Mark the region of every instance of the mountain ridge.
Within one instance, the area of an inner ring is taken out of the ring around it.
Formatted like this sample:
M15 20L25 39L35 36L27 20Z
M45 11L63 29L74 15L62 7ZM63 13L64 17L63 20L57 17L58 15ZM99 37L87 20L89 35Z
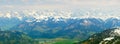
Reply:
M119 33L120 35L119 31L120 33L120 28L111 28L113 29L109 29L104 31L100 33L95 34L91 36L86 40L78 44L119 44L120 42L120 37Z

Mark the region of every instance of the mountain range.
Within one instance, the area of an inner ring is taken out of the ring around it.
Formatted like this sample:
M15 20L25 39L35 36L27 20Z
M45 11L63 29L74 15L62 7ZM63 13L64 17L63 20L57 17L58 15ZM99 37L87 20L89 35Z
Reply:
M27 18L25 18L21 20L18 19L13 17L14 18L3 18L1 17L0 19L1 23L0 21L1 30L7 30L14 31L12 30L18 31L22 31L29 35L30 37L35 38L67 38L74 39L72 38L77 39L78 39L78 38L83 40L87 38L91 35L95 33L97 33L105 30L111 28L115 27L119 27L120 26L119 22L120 24L120 20L116 18L110 18L104 21L104 20L97 18L81 18L83 19L79 18L74 19L72 18L67 19L63 18L58 18L56 21L56 19L52 17L48 17L46 21L46 19L40 20L37 19L31 20Z

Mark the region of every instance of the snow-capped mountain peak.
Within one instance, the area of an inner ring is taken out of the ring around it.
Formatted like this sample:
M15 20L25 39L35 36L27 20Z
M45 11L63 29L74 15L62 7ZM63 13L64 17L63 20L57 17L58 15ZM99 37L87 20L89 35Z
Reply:
M109 12L105 12L107 11L101 8L102 9L87 9L83 8L85 9L74 9L76 10L70 9L61 9L63 10L59 9L46 9L48 10L44 9L37 9L33 10L35 9L31 10L27 9L28 10L11 10L1 11L0 13L0 17L12 18L15 17L21 20L25 19L23 18L32 19L30 18L37 20L42 20L50 18L48 17L52 17L56 20L54 21L59 21L59 18L68 19L77 19L90 18L103 19L101 20L105 21L110 18L112 18L120 19L119 16L120 18L120 15L117 14L120 14L118 11L119 11L119 8L116 12L116 10L113 10L109 9L109 11L107 10Z

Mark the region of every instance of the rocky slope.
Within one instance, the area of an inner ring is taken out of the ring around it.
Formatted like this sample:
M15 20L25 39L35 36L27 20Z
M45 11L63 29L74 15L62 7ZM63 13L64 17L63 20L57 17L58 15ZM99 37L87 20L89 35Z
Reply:
M119 44L120 42L120 28L112 28L114 29L110 29L103 31L103 32L92 35L90 38L78 44Z

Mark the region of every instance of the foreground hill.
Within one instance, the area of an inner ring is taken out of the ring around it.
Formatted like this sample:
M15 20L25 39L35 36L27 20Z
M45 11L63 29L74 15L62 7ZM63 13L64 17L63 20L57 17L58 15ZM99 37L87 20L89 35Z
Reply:
M0 44L37 44L37 42L36 42L30 38L30 37L23 33L18 31L0 31Z
M96 34L95 34L88 39L78 44L119 44L120 42L120 28L114 28L112 29L106 30L100 33Z

